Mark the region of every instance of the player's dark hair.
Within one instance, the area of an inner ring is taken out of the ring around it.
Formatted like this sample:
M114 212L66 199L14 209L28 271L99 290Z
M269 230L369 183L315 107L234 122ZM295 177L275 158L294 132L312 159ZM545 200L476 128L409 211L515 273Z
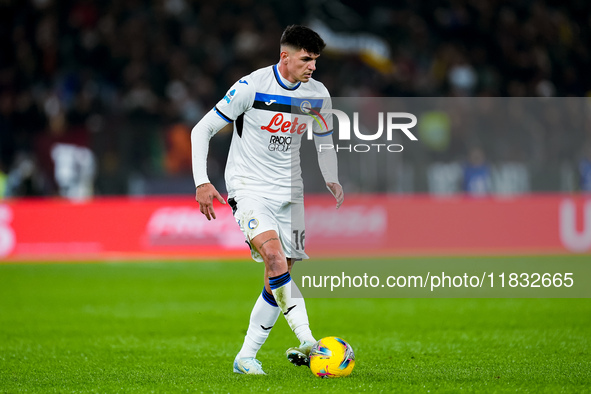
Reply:
M320 36L314 31L307 27L299 25L289 25L284 31L281 38L280 43L281 46L290 46L299 51L299 50L303 49L308 52L319 55L325 47L326 45Z

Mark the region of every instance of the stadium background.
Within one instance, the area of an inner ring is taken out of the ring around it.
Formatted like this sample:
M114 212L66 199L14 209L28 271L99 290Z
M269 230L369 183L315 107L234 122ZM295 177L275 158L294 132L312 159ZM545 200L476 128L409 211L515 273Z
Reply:
M315 336L340 335L356 350L357 364L351 378L334 381L321 380L285 362L283 351L294 343L288 325L280 321L258 356L269 376L256 380L230 373L231 362L241 344L252 303L260 292L261 266L248 261L248 251L227 207L217 206L218 220L207 223L194 201L190 157L190 129L240 76L277 61L277 40L284 27L292 23L310 24L330 43L314 75L337 97L399 97L422 104L422 97L442 98L453 103L497 103L489 125L505 119L520 120L515 128L456 127L454 110L428 118L436 134L419 134L420 143L395 156L338 154L346 201L339 211L319 180L315 160L305 161L308 178L306 247L318 267L341 267L342 255L354 273L381 266L388 275L400 268L415 276L419 266L436 270L517 270L562 272L573 267L577 294L587 294L591 245L591 131L587 102L591 86L591 3L585 0L322 1L236 1L142 0L110 1L0 0L0 392L326 392L588 392L591 384L590 305L587 299L534 299L541 294L573 295L564 287L556 293L536 293L532 287L486 295L473 288L447 299L443 292L412 298L406 293L379 300L371 291L349 298L309 299L307 307ZM227 128L212 139L208 164L211 180L223 192L223 171L230 135ZM539 111L519 112L533 102Z
M307 2L237 1L209 3L185 0L108 2L39 0L22 2L8 1L1 2L0 112L1 116L0 171L11 176L3 181L2 194L15 197L64 195L55 177L51 149L58 141L89 148L94 159L86 159L93 195L191 194L189 131L239 77L278 60L277 38L289 23L307 23L332 36L314 77L323 82L334 97L500 96L504 97L567 96L583 97L589 94L591 82L589 78L591 28L587 1L508 1L398 2L311 1ZM554 172L537 170L542 162L549 168L563 169L565 179L552 182L534 181L522 192L580 190L578 167L591 140L589 127L567 130L544 127L522 142L517 131L501 134L504 146L495 150L476 134L477 130L451 132L449 144L422 158L421 169L439 163L465 162L473 145L481 144L486 158L497 166L510 161L525 166L525 173ZM221 133L212 142L209 174L216 185L223 189L223 171L230 133ZM429 192L427 169L416 176L408 192ZM345 186L350 190L361 189L355 183Z

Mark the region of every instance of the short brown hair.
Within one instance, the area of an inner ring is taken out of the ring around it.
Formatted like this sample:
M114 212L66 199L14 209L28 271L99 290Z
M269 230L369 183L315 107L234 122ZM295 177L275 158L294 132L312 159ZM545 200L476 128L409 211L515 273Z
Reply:
M326 45L320 36L314 31L307 27L299 25L289 25L284 31L281 37L280 44L282 46L287 45L299 50L303 49L309 53L320 54Z

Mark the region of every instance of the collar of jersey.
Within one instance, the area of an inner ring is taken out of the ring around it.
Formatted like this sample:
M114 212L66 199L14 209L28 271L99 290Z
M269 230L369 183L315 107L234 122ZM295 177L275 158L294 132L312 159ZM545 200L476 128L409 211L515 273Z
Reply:
M277 64L273 65L273 72L276 79L276 80L281 87L287 90L291 90L292 91L297 89L301 84L301 82L298 82L295 86L291 87L289 87L283 82L283 78L282 77L277 69Z

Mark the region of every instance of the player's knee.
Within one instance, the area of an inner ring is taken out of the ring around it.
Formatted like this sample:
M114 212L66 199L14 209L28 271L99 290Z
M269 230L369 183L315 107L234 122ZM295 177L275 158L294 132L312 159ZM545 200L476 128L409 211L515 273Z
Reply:
M285 257L281 251L271 251L266 255L268 263L272 266L279 265L287 267L287 261Z
M270 276L273 276L281 274L287 271L287 261L285 255L279 250L270 250L265 253L264 259L269 271Z

